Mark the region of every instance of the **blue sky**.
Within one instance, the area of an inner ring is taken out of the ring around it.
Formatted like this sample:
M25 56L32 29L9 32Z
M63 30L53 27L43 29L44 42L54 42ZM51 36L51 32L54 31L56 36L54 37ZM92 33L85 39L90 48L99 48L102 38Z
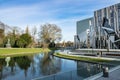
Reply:
M91 17L93 16L93 13L94 11L120 2L120 0L0 0L0 21L4 22L4 23L9 25L12 26L17 26L23 29L28 25L31 30L33 28L31 27L37 26L38 30L40 29L40 25L42 25L46 23L56 24L57 25L62 29L62 33L63 35L62 40L69 41L74 41L74 36L76 33L76 21Z

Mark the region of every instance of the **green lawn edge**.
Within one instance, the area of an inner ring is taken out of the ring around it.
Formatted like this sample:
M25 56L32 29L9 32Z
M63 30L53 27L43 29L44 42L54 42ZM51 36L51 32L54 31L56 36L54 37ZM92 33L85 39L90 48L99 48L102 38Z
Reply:
M83 61L88 62L92 62L96 63L101 62L99 63L104 62L110 62L111 60L102 59L98 58L97 59L95 58L90 58L86 57L76 56L66 54L58 53L54 53L53 55L57 57L68 59L75 60Z
M32 55L38 53L42 53L43 51L43 53L51 51L51 50L47 48L43 49L45 48L0 48L0 58L3 58L9 56L15 56L28 55Z

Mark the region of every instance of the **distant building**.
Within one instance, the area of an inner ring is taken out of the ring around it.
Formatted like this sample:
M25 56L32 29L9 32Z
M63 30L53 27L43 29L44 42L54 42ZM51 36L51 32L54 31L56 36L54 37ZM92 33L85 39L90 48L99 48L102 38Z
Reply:
M3 39L5 35L12 31L12 28L9 26L0 21L0 47L4 46L2 45L3 43Z
M96 48L103 48L120 49L120 3L113 5L96 11L94 11L94 19L95 33L96 33L95 35L96 39L95 37Z
M78 21L77 20L76 31L76 35L74 37L75 48L87 48L87 43L88 45L87 40L88 36L90 40L89 44L91 46L89 47L94 47L94 38L93 34L94 30L93 32L94 28L93 30L94 26L93 20L94 22L93 18L94 17L86 19ZM89 30L90 32L87 36L87 32L85 31Z
M4 43L3 42L3 40L4 34L5 26L1 21L0 23L0 44Z

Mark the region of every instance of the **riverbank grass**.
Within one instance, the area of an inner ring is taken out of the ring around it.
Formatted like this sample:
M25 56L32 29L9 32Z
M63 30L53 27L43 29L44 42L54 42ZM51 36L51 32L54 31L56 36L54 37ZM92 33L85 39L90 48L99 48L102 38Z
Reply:
M111 60L102 59L98 58L91 58L79 56L70 55L66 54L59 53L55 53L54 56L63 58L68 59L77 60L91 62L110 62Z
M0 57L8 56L17 55L27 55L36 53L45 52L49 52L50 51L47 47L46 49L40 48L0 48Z

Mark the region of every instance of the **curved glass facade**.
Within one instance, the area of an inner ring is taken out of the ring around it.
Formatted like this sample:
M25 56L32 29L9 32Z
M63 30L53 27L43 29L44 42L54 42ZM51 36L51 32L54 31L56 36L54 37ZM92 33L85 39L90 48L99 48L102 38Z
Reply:
M87 48L88 47L88 43L90 47L94 47L94 42L93 44L94 40L93 42L94 38L93 40L94 36L93 38L93 30L94 32L93 28L94 30L93 25L93 17L91 18L86 19L78 21L77 20L77 24L76 28L77 26L76 31L77 33L74 39L75 39L75 44L76 48ZM88 32L86 32L89 28L89 34L86 33ZM89 44L88 42L89 40Z

